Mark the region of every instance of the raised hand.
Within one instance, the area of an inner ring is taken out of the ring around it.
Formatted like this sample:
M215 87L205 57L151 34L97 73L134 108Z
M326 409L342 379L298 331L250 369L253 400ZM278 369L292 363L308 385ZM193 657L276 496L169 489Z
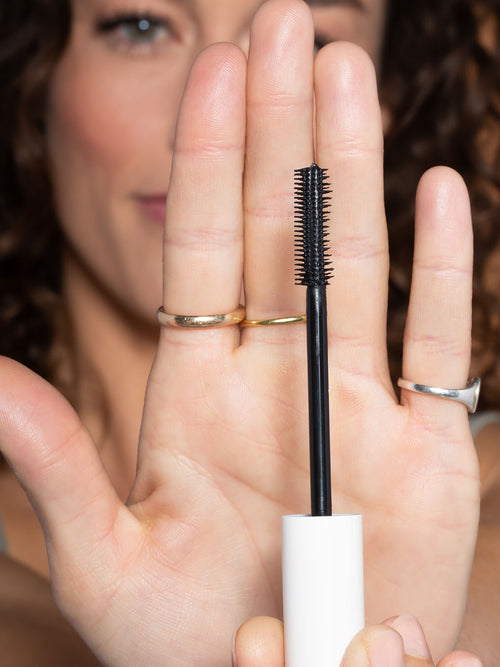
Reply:
M201 54L192 68L180 110L166 217L163 309L183 315L230 312L238 306L243 285L247 319L273 318L303 313L305 294L293 279L293 171L313 161L329 169L334 191L331 232L335 276L329 291L329 309L333 492L334 512L361 512L364 517L368 623L405 610L419 616L436 657L450 650L460 630L474 546L479 506L478 468L464 406L406 393L399 405L388 374L385 335L389 256L383 198L382 132L374 68L364 52L350 44L330 44L313 57L313 23L307 5L296 0L270 0L260 9L253 24L248 62L236 46L219 43ZM0 446L32 498L45 530L55 597L66 615L105 665L221 665L227 663L233 629L250 614L280 614L280 515L309 510L308 450L304 328L301 324L243 329L236 327L198 331L163 328L147 391L136 480L127 505L121 504L105 473L95 447L71 408L52 388L12 362L2 362ZM465 386L470 354L471 227L467 193L459 175L441 167L424 175L417 194L415 262L403 361L405 378L439 386Z

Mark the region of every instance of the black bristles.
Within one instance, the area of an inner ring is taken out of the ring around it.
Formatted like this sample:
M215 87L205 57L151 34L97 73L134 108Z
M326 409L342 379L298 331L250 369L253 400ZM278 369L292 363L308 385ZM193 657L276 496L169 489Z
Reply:
M313 163L310 167L295 170L295 232L296 284L310 286L328 285L333 273L331 262L328 258L329 249L327 245L328 239L328 234L326 230L327 214L331 199L328 178L326 170Z

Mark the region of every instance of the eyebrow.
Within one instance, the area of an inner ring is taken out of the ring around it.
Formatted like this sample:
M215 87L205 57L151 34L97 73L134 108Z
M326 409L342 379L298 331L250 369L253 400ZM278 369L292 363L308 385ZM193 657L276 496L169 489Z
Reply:
M308 5L312 7L324 7L341 5L345 5L353 7L361 11L365 12L366 8L361 0L305 0Z

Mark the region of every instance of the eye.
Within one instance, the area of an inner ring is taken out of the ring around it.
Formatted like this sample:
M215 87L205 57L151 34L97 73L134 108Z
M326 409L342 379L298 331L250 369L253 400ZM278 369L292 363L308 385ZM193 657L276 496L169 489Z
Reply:
M147 14L121 14L108 19L101 19L97 25L97 31L109 38L110 45L114 48L123 49L128 53L140 55L156 53L174 38L174 32L172 26L168 20Z

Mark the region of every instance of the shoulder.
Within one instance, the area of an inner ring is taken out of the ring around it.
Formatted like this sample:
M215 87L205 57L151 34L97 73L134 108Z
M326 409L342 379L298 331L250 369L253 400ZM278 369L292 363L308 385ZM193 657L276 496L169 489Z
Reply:
M35 664L39 667L65 667L69 664L79 667L98 667L99 664L59 612L51 595L50 585L43 578L7 557L0 554L0 633L1 663L10 667L31 667Z

